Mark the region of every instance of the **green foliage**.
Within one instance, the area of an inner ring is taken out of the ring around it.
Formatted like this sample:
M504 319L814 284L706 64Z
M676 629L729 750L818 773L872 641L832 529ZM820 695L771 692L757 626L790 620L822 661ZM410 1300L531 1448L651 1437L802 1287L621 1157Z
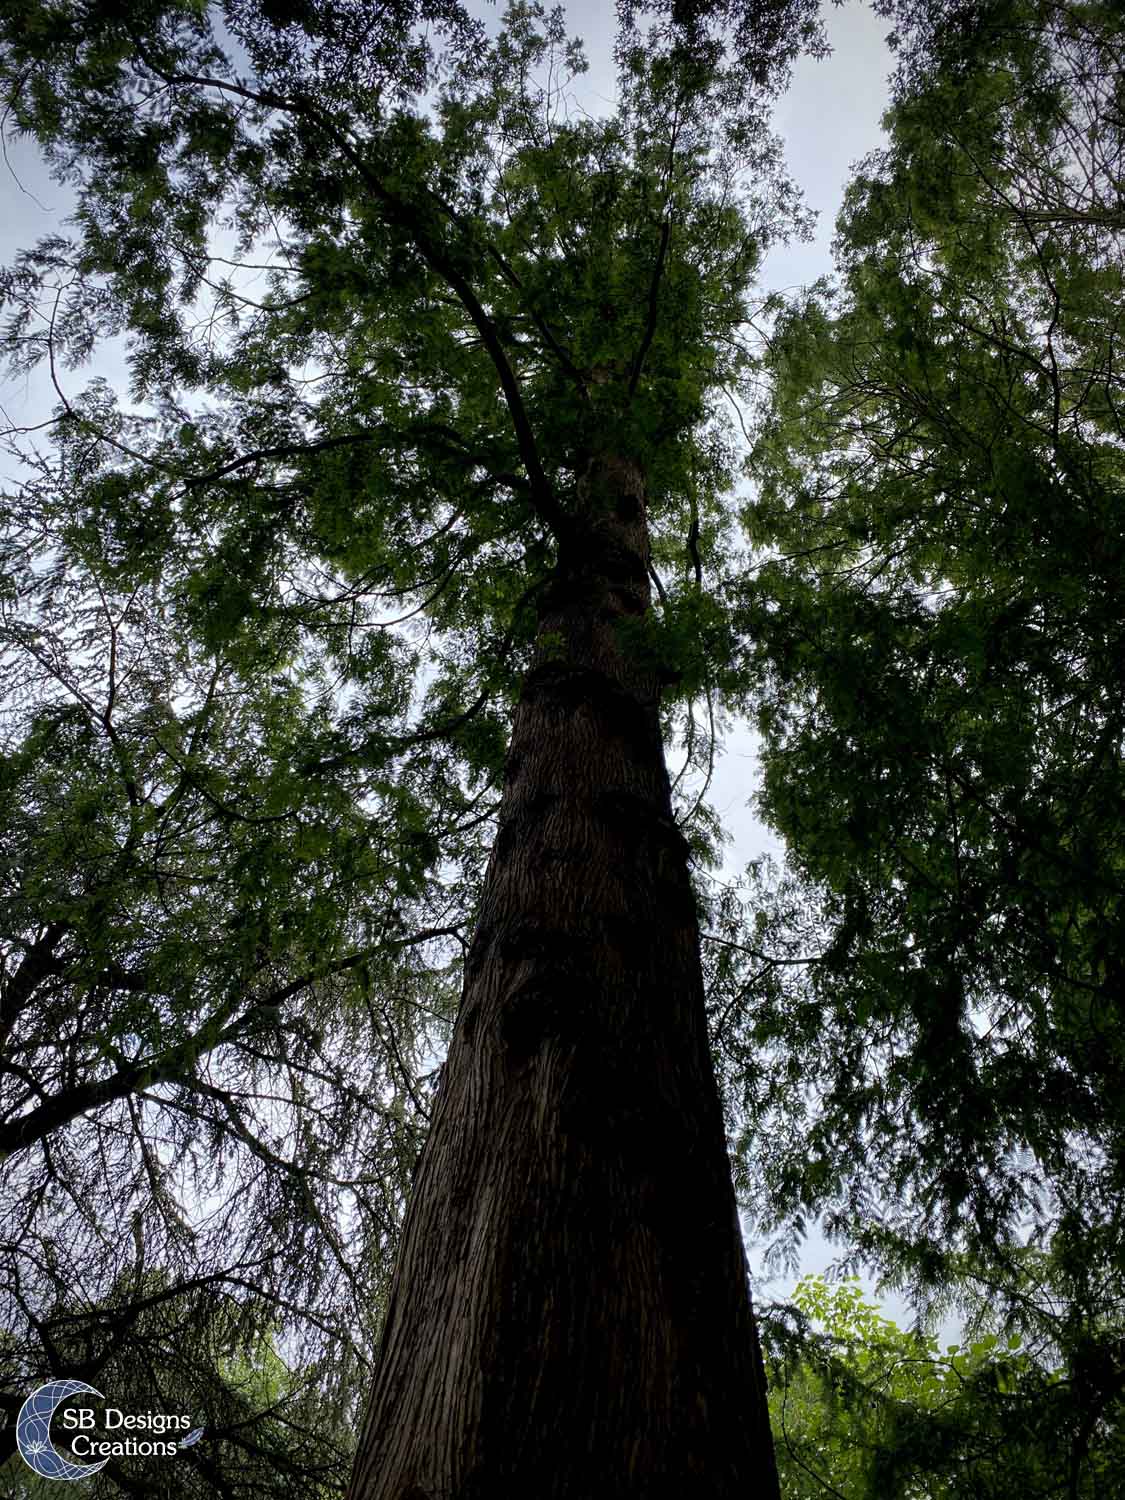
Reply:
M816 891L830 939L800 978L824 1012L823 1065L839 1106L820 1131L834 1157L886 1135L882 1182L892 1196L908 1191L918 1238L985 1240L1034 1210L1034 1176L1051 1184L1039 1221L1102 1219L1121 1186L1121 1032L1113 1016L1120 982L1121 764L1121 455L1111 334L1122 274L1092 208L1051 205L1061 110L1076 130L1075 79L1048 49L1053 33L1017 30L983 10L969 51L916 81L891 112L892 145L854 184L840 226L843 285L779 319L774 342L775 401L753 455L761 492L746 514L753 535L774 550L745 594L745 621L766 747L763 808L791 845L793 870ZM1031 69L1056 101L1048 142L1018 89ZM1100 11L1072 13L1088 47L1105 58L1114 36ZM956 171L932 177L929 136L945 140ZM1073 1151L1073 1131L1098 1144L1092 1159ZM977 156L990 132L1003 136L986 164ZM1032 1151L1038 1172L1021 1171L1014 1151ZM997 205L1011 200L1019 207L997 226Z
M619 110L564 119L557 101L585 63L560 16L517 2L494 41L450 1L151 0L130 8L19 2L0 18L8 122L34 139L77 198L74 220L3 272L9 367L52 389L51 446L12 442L23 466L0 511L3 668L0 1137L6 1148L3 1410L52 1373L76 1373L206 1406L215 1430L190 1471L199 1494L336 1491L460 972L499 792L508 719L559 551L585 540L591 459L611 451L645 473L655 607L620 635L665 681L664 728L705 790L678 803L699 866L712 862L722 833L704 798L725 713L750 705L763 732L763 810L791 849L784 871L755 867L744 892L707 886L709 1013L745 1200L786 1250L814 1217L938 1311L958 1301L979 1326L956 1355L892 1328L846 1293L806 1285L797 1301L827 1332L776 1346L792 1493L899 1494L1109 1494L1118 1453L1125 1157L1122 749L1121 26L1109 7L1030 0L880 4L901 28L890 145L857 173L839 224L840 281L772 314L768 352L757 364L745 336L756 269L771 241L807 226L760 109L801 46L820 47L810 4L622 5ZM755 429L744 543L730 502L739 466L727 409L764 374L772 393ZM109 340L125 351L131 392L75 374Z
M96 1377L108 1405L129 1412L157 1411L189 1417L203 1435L175 1456L112 1459L103 1472L81 1482L93 1500L105 1500L143 1482L144 1493L155 1497L206 1496L220 1486L248 1496L273 1495L292 1483L317 1500L340 1492L348 1477L353 1437L346 1420L347 1390L339 1369L306 1364L298 1375L278 1355L267 1305L229 1297L212 1284L199 1284L186 1295L159 1272L114 1288L97 1310L113 1348ZM62 1333L64 1356L68 1334L79 1338L90 1313L72 1300L51 1310L53 1327ZM20 1462L10 1465L10 1500L37 1500L49 1487ZM55 1427L55 1443L66 1452L65 1429ZM121 1438L121 1430L101 1430L93 1435ZM192 1299L206 1306L191 1308Z
M686 587L667 599L663 608L641 619L622 621L618 630L627 650L653 667L668 685L666 700L670 705L680 698L695 700L722 670L722 664L729 656L733 646L728 614L711 595Z
M346 1424L357 1376L371 1352L410 1173L427 1121L426 1052L456 1003L449 944L458 929L433 868L439 844L449 871L464 857L468 892L480 854L451 831L472 799L441 778L441 756L419 747L394 779L309 769L338 745L341 711L331 706L331 646L314 656L289 624L218 650L192 638L193 595L177 593L175 568L122 581L114 531L87 525L83 500L132 504L133 492L92 473L88 488L65 468L65 455L6 502L5 557L20 585L2 626L8 689L0 799L6 834L0 881L0 921L5 953L1 1142L5 1157L5 1319L12 1337L2 1384L9 1411L50 1374L79 1374L123 1406L131 1392L141 1411L167 1390L220 1429L257 1434L200 1457L199 1494L220 1476L229 1494L274 1493L278 1473L345 1476L350 1438L310 1405L330 1374L341 1382L333 1409ZM261 1322L282 1323L302 1377L277 1395L277 1423L255 1417L224 1354L247 1348ZM366 672L371 706L406 707L395 653Z
M1117 1391L1094 1414L1086 1407L1080 1375L1059 1363L1057 1347L1025 1342L1019 1334L985 1331L968 1343L940 1348L933 1337L901 1330L864 1299L856 1281L829 1284L817 1276L800 1281L784 1316L768 1323L767 1361L771 1387L770 1407L784 1494L796 1500L820 1500L829 1494L848 1500L894 1500L923 1494L937 1499L1113 1495L1125 1455L1125 1408Z
M907 8L887 148L860 165L838 224L839 279L778 314L771 335L772 403L759 422L751 467L758 488L744 518L763 558L743 589L744 656L763 739L762 811L789 845L785 870L752 872L746 916L731 902L727 940L745 946L726 988L755 998L734 1008L723 1030L733 1094L745 1112L743 1180L760 1220L790 1254L814 1216L849 1249L937 1307L983 1294L1030 1327L1016 1268L1033 1249L1053 1258L1062 1308L1055 1356L1068 1381L1087 1380L1079 1428L1116 1400L1124 1367L1121 1345L1096 1330L1118 1320L1125 1290L1125 1031L1121 1026L1125 780L1120 662L1125 658L1122 383L1116 349L1122 296L1120 17L1107 7L998 3ZM765 1048L778 1064L750 1082L744 1060ZM1038 1422L1053 1421L1046 1384Z

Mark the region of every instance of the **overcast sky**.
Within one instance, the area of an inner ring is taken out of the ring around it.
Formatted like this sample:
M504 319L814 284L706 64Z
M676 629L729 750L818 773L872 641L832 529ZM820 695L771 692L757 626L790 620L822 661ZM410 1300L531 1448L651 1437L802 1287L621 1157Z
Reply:
M762 270L763 288L771 290L805 285L831 270L830 242L851 165L882 142L880 119L887 102L887 78L893 61L884 40L888 25L854 0L842 7L827 6L826 24L833 54L822 60L805 59L797 65L791 89L780 102L773 123L786 142L788 168L819 217L815 240L771 251ZM0 263L9 263L17 250L56 228L69 205L66 190L50 182L30 144L7 142L8 167L0 167ZM733 840L725 862L725 872L732 876L757 854L780 847L749 809L756 777L753 735L744 726L729 733L712 788L712 798ZM575 0L567 6L568 30L584 39L591 71L574 85L579 104L595 113L611 108L614 89L613 48L614 8L604 0ZM8 383L0 397L7 412L17 421L41 420L50 404L42 390ZM808 1240L802 1266L807 1273L824 1269L834 1257L831 1248L816 1234ZM485 0L473 7L493 29L498 23L502 8ZM98 370L113 382L122 372L116 359L98 359ZM883 1299L888 1313L902 1321L906 1311L896 1298ZM783 1294L789 1287L779 1281L768 1284L770 1294ZM68 385L81 386L84 374L70 375Z

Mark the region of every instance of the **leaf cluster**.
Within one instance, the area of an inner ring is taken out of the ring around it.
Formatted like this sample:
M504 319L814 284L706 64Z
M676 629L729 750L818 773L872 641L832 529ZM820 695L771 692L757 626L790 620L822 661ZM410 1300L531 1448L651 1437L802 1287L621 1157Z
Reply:
M791 1303L765 1317L771 1412L782 1482L788 1495L817 1500L828 1494L852 1500L928 1495L933 1497L1082 1496L1111 1496L1122 1459L1122 1407L1119 1391L1091 1413L1081 1383L1057 1359L1057 1351L1010 1333L983 1331L969 1342L940 1349L934 1337L900 1329L865 1300L856 1282L807 1277L796 1286ZM1120 1330L1101 1332L1104 1348ZM1034 1273L1025 1280L1025 1291L1034 1288Z

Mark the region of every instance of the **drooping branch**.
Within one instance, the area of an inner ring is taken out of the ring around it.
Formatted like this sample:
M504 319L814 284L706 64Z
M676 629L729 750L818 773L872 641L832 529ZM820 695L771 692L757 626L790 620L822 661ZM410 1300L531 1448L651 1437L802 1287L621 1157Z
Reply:
M186 488L196 488L209 483L217 483L253 464L272 459L299 458L347 447L377 442L384 445L395 444L401 447L432 445L463 458L468 465L485 469L491 479L515 491L524 492L529 488L527 480L518 475L490 469L486 460L474 452L464 438L453 429L438 423L423 423L404 430L383 424L364 431L332 435L305 443L282 443L267 446L239 456L216 468L190 477L185 482Z
M670 220L666 218L661 224L661 235L649 290L646 327L632 364L628 386L628 394L631 399L635 393L649 349L655 335L658 319L659 289L666 260L671 228Z
M223 1045L238 1041L259 1022L271 1023L278 1008L315 983L355 969L386 948L409 947L441 937L458 935L458 929L434 926L400 938L391 938L377 948L366 948L300 976L251 1004L241 1015L237 1014L240 995L224 1003L188 1038L158 1054L124 1066L110 1076L71 1087L45 1099L38 1106L0 1126L0 1163L86 1113L170 1081L192 1086L191 1072L199 1060Z
M530 502L541 520L559 544L570 535L571 526L541 465L535 434L524 404L521 390L494 319L490 318L466 275L459 268L427 224L419 209L391 188L338 126L312 101L303 97L286 97L268 89L254 89L233 80L167 70L159 66L135 37L138 54L146 66L169 86L214 89L310 122L313 128L325 135L356 171L391 223L405 232L428 267L442 279L462 304L495 368L509 412L519 452L528 477Z

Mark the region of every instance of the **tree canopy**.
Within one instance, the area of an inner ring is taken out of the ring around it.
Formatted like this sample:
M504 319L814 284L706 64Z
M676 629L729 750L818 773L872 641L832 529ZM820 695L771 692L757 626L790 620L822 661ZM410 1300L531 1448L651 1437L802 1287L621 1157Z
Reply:
M759 421L751 466L760 486L744 522L768 554L756 571L743 622L764 746L763 811L789 844L787 870L758 882L758 946L810 961L771 969L760 1009L747 1015L743 1044L776 1047L789 1066L747 1089L746 1178L763 1219L796 1235L810 1212L901 1284L971 1307L986 1295L1018 1327L1049 1336L1066 1379L1088 1391L1082 1442L1120 1402L1123 1378L1122 855L1122 479L1122 34L1118 15L1103 6L1002 3L910 11L885 148L857 169L838 226L839 281L780 311L770 339L771 404ZM1024 1278L1033 1251L1055 1268L1054 1288L1029 1297ZM1078 1456L1066 1494L1101 1492Z

